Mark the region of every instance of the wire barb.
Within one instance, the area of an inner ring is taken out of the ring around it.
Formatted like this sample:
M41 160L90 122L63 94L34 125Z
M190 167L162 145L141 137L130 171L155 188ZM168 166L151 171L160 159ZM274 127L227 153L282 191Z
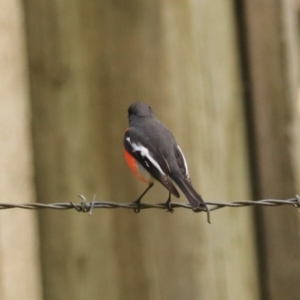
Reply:
M72 202L70 202L71 207L75 208L78 212L91 212L91 210L92 210L95 197L94 195L94 198L92 202L92 205L91 205L86 201L86 197L85 196L80 194L80 195L77 196L82 199L82 201L80 205L76 205Z
M92 201L90 208L89 214L91 217L92 213L93 209L94 209L94 205L96 201L96 194L95 194Z

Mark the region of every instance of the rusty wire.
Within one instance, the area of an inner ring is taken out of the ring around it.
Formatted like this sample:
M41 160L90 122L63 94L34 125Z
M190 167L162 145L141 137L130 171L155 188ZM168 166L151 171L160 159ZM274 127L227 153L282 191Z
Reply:
M92 213L93 209L98 209L102 208L111 209L120 208L137 210L148 209L168 209L166 203L155 203L157 204L142 203L138 204L133 202L129 203L120 203L104 201L96 201L96 197L95 195L91 202L87 202L85 197L83 195L79 195L82 201L79 204L71 202L61 203L52 203L48 204L40 203L15 204L5 203L0 203L0 210L16 208L33 210L48 209L65 210L74 209L79 212L87 212ZM286 200L267 199L254 201L252 200L248 200L229 202L214 202L206 201L210 211L213 211L222 208L227 207L231 207L235 208L239 207L256 206L260 206L275 207L284 205L288 205L293 207L300 208L300 196L296 194L295 198L286 199ZM181 208L192 209L188 203L178 203L172 202L171 205L172 209Z

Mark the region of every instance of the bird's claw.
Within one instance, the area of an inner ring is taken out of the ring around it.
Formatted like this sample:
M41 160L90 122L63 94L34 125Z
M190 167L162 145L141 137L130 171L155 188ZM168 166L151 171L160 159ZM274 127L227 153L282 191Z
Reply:
M169 196L168 200L166 201L165 205L167 209L167 212L173 213L174 211L173 207L172 209L171 201L171 197Z
M136 199L138 200L131 202L134 204L138 206L139 207L136 207L133 209L135 213L139 213L141 209L140 209L139 205L140 207L140 200L142 199Z

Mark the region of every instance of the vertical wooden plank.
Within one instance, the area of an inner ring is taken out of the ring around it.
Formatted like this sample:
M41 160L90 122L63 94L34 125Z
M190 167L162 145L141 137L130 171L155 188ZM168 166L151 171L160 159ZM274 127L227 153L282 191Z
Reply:
M283 199L291 197L299 190L299 157L299 113L297 109L297 91L299 83L298 67L296 12L293 1L280 1L276 0L260 1L243 1L247 31L246 33L249 79L252 105L254 134L251 141L255 157L256 169L254 180L257 187L257 198L276 198ZM300 266L299 251L300 247L299 224L299 216L298 211L284 207L276 210L265 209L261 210L258 218L259 224L258 229L260 238L261 256L261 271L264 288L263 299L299 299L300 293L297 284L300 277Z
M232 3L228 1L199 2L195 1L178 2L145 0L141 1L105 1L27 0L25 3L28 27L38 195L41 201L48 202L73 200L77 193L91 195L96 192L100 200L132 201L145 188L131 176L122 156L122 137L127 124L126 118L128 105L137 100L148 102L160 118L171 128L187 156L194 185L206 199L231 200L249 197L247 155L245 140ZM194 214L189 211L179 210L172 214L161 211L151 210L135 215L129 211L95 211L92 218L72 212L42 212L40 216L45 299L173 299L258 299L251 209L213 212L213 225L207 225L205 214ZM144 201L165 201L168 193L157 184Z
M179 4L165 1L165 42L168 71L166 80L170 102L166 104L166 117L172 117L168 111L177 111L172 120L172 126L179 135L180 144L191 164L190 168L194 185L199 188L204 198L227 201L237 199L249 198L247 151L245 147L243 113L237 54L236 35L232 2L216 1L209 3L194 1ZM202 239L194 249L194 258L195 262L199 249L204 257L195 284L199 286L199 294L194 299L238 299L242 298L259 299L256 272L256 262L252 229L251 210L225 210L213 214L213 225L208 227L203 226L200 235ZM190 229L189 240L195 238L195 229ZM189 217L183 221L197 226Z
M0 119L0 186L1 202L10 203L26 203L34 201L35 197L33 179L32 149L31 145L29 99L28 94L27 61L25 48L25 34L23 30L23 12L22 7L18 1L0 0ZM30 299L37 300L42 298L39 263L36 213L24 210L0 210L0 300Z

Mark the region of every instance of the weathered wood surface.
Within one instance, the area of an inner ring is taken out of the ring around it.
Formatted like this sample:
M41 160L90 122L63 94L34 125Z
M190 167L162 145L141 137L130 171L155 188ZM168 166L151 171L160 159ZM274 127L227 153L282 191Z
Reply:
M29 203L35 200L33 177L32 151L30 129L30 111L28 87L26 47L22 7L18 1L8 0L0 0L0 132L0 186L1 202L10 203ZM13 300L28 299L37 300L42 299L38 241L37 234L37 218L34 212L15 210L0 211L0 300Z
M144 189L128 171L122 156L122 140L126 122L127 108L132 101L141 100L149 103L160 118L171 128L187 157L194 185L206 199L231 200L249 198L249 184L244 123L233 7L229 1L194 2L144 1L43 1L29 0L24 2L26 10L29 48L38 198L44 202L75 200L75 195L81 193L91 196L96 192L100 200L132 201ZM220 299L258 299L252 213L250 209L228 210L212 213L212 225L208 225L204 214L193 214L187 211L176 211L173 215L154 210L143 212L138 215L125 211L94 211L92 218L72 212L56 213L44 211L40 213L42 259L45 299ZM144 201L166 201L167 193L158 184Z
M283 199L292 197L295 193L299 194L300 180L299 172L300 168L299 157L300 134L298 98L299 79L298 42L297 13L293 1L274 1L244 0L244 13L247 31L243 33L246 37L248 61L246 67L249 73L250 98L252 110L253 132L250 143L255 164L254 179L257 198L272 198ZM300 277L300 256L299 213L291 208L284 207L280 209L261 209L258 213L258 227L260 256L260 273L262 277L263 299L277 300L282 299L300 299L298 284Z

